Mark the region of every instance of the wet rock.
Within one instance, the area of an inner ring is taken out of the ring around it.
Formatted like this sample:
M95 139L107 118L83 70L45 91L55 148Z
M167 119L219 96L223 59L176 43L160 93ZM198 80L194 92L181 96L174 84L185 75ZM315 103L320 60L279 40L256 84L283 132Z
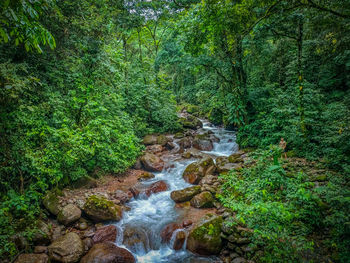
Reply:
M57 217L58 222L66 226L78 220L81 216L81 211L77 206L73 204L70 204L62 208Z
M174 136L175 139L179 139L184 137L184 133L182 132L177 132Z
M99 197L95 195L91 195L87 200L84 206L83 210L93 221L97 222L101 222L111 220L118 221L121 219L122 215L122 208L118 205L117 205L103 197Z
M185 137L181 139L178 143L181 149L185 149L193 147L192 146L192 142L193 138L188 136L189 137Z
M149 172L145 171L144 171L138 176L138 179L139 181L143 181L151 179L155 177L155 175Z
M136 250L141 247L145 250L149 249L150 247L149 240L146 231L140 227L132 226L125 226L125 228L123 232L123 244L132 250Z
M170 241L173 234L175 230L180 229L183 227L179 224L175 223L171 223L167 225L166 225L164 229L162 230L160 235L163 243L166 243Z
M199 182L205 175L210 174L214 172L216 168L213 159L209 157L205 158L200 161L192 163L186 167L185 172L184 170L183 176L184 180L192 184L198 184Z
M169 150L173 150L172 149L176 148L176 144L173 142L166 142L168 143L164 146Z
M159 172L163 170L164 166L164 161L162 160L157 156L151 153L146 153L145 155L141 157L141 161L146 170L152 172Z
M32 240L34 244L39 245L45 245L49 244L52 238L52 233L48 224L41 220L38 220L36 224L36 228L33 235Z
M180 250L183 246L186 239L186 233L184 231L180 230L181 231L177 231L175 235L173 247L174 250Z
M182 226L186 228L187 227L193 224L194 223L190 220L184 220L182 224Z
M112 243L110 242L107 242L103 243L95 244L89 251L82 259L79 263L134 263L135 259L133 255L127 250L123 248L118 247Z
M171 194L171 198L176 202L182 202L189 201L196 195L200 193L201 189L201 187L199 186L193 186L180 190L172 191Z
M133 195L136 199L137 196L139 196L140 192L136 187L132 187L130 188L129 189L129 190Z
M50 213L57 216L61 208L60 205L58 196L61 195L61 191L60 193L57 189L56 191L52 191L48 192L44 198L43 198L42 202L44 206Z
M92 239L94 243L100 243L108 241L115 242L117 235L117 230L116 226L112 225L108 225L106 226L105 226L98 228L94 235Z
M205 191L193 197L190 202L191 206L195 207L196 208L209 208L213 207L213 202L214 200L212 194L209 192Z
M137 159L134 165L133 164L133 169L139 170L142 169L142 164L140 160L141 159Z
M156 182L150 185L150 186L145 192L146 195L149 196L153 193L163 192L164 191L168 190L168 186L165 181L159 181L157 182Z
M200 135L196 135L193 141L193 147L200 150L205 151L211 151L213 148L213 143L210 139L210 135L209 137L208 134L198 134Z
M80 222L78 226L79 230L85 230L89 227L88 226L87 222L81 222L81 224Z
M121 190L116 190L116 192L114 194L114 198L120 201L120 203L124 204L125 203L129 201L133 198L133 193L130 191L125 192Z
M193 227L188 236L187 243L187 249L195 253L202 255L212 255L219 254L222 248L222 241L220 236L221 230L221 225L223 220L222 217L209 214L204 217Z
M74 232L70 232L54 241L48 248L48 252L49 254L50 260L67 263L71 263L78 262L84 252L84 245L82 241L79 236L75 233Z
M48 257L46 254L23 254L19 255L15 262L16 263L47 263L49 258Z

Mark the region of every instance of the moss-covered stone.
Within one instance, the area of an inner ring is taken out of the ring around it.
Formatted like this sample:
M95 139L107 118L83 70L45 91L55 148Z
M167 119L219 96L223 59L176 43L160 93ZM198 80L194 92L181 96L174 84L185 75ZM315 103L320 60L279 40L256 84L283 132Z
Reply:
M192 184L198 184L201 179L207 174L211 174L216 171L215 170L216 168L213 159L209 157L208 157L206 158L205 158L200 161L192 163L186 167L185 172L184 170L183 176L184 180Z
M209 214L200 220L198 224L192 228L189 234L187 242L187 249L195 253L203 255L208 255L219 254L222 248L222 241L220 236L221 232L221 227L223 220L221 216L217 216Z
M83 210L90 218L96 222L100 222L113 220L114 221L118 221L121 219L122 215L122 208L111 201L110 201L103 197L95 196L97 195L91 195L87 200L83 208Z
M171 192L171 198L176 202L183 202L191 200L191 199L201 191L201 187L199 186L193 186L180 190L178 190Z
M228 157L228 161L231 163L243 162L243 159L241 158L241 154L237 153L235 153L233 154Z
M47 193L45 197L43 198L42 202L44 206L51 214L56 215L58 214L61 208L59 202L59 198L57 197L62 195L62 192L59 190L55 189Z
M203 192L198 194L192 198L190 202L192 207L199 208L209 208L213 207L213 205L214 199L211 193L207 191L205 191Z

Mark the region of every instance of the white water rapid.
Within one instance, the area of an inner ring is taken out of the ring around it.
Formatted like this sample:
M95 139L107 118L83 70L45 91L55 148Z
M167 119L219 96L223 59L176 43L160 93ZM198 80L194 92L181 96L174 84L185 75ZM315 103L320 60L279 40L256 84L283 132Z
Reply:
M188 164L197 160L194 159L186 160L180 160L180 154L172 154L168 161L166 159L168 169L164 169L161 173L156 173L154 178L143 183L145 187L160 180L166 181L170 188L167 191L154 194L150 196L141 196L136 199L132 199L128 204L130 211L124 213L122 220L115 224L118 229L118 236L116 242L117 245L125 248L132 252L135 257L137 262L144 263L162 263L168 262L175 263L177 262L188 263L221 262L217 257L203 257L193 254L186 250L186 242L181 250L176 251L172 248L172 244L162 244L161 241L160 233L167 224L174 222L178 222L181 217L180 210L175 208L175 203L170 197L170 193L175 190L179 190L191 186L191 185L183 180L182 174ZM220 138L220 142L214 143L214 147L213 151L205 152L214 156L227 156L239 149L235 141L235 133L212 125L203 120L203 127L202 132L212 131L216 137ZM132 246L128 246L127 242L123 244L124 231L130 231L130 228L132 233L136 233L136 238L145 242L132 242Z

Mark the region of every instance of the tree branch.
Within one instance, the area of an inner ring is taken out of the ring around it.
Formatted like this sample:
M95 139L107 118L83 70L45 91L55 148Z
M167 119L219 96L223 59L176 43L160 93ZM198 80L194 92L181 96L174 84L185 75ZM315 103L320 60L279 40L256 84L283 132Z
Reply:
M327 12L339 17L349 19L350 17L350 15L337 12L337 11L324 7L319 5L312 0L306 0L306 3L300 0L297 0L302 6L309 7L322 11Z

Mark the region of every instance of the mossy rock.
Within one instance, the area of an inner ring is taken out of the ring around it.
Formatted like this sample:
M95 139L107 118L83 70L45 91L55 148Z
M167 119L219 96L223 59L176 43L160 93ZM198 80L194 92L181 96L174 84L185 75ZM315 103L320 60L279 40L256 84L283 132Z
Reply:
M157 144L164 146L165 146L168 141L168 138L164 135L159 135L157 138Z
M190 200L196 195L200 193L201 189L201 187L199 186L193 186L180 190L172 191L171 193L171 197L174 201L178 203L181 202L185 202Z
M322 175L318 175L312 176L310 181L313 182L323 182L327 181L327 175L323 174Z
M176 134L175 132L174 138L176 139L180 139L184 137L185 136L183 132L177 132Z
M86 188L89 189L97 187L97 180L89 176L85 176L81 178L80 178L76 181L71 183L70 187L74 189L82 188Z
M205 191L203 192L198 194L193 197L190 202L191 206L197 208L210 208L214 206L213 204L214 200L214 199L211 193L207 191Z
M83 210L88 216L90 218L95 222L114 221L119 221L122 217L122 208L111 201L110 201L103 197L95 196L97 195L91 195L87 200L83 208Z
M58 196L62 196L62 192L60 190L56 189L47 193L43 199L42 202L44 206L50 213L57 216L61 208L59 203L59 199Z
M187 245L187 249L194 253L202 255L214 255L219 254L223 246L221 236L220 237L221 231L221 227L223 220L221 216L217 216L209 214L204 217L193 227L188 236Z
M186 168L183 174L183 176L184 180L192 184L198 184L199 182L205 175L214 173L216 168L216 167L212 158L208 157L206 158L205 158L200 161L189 164Z
M235 153L233 154L228 157L228 161L231 163L243 162L243 159L241 158L241 154Z

